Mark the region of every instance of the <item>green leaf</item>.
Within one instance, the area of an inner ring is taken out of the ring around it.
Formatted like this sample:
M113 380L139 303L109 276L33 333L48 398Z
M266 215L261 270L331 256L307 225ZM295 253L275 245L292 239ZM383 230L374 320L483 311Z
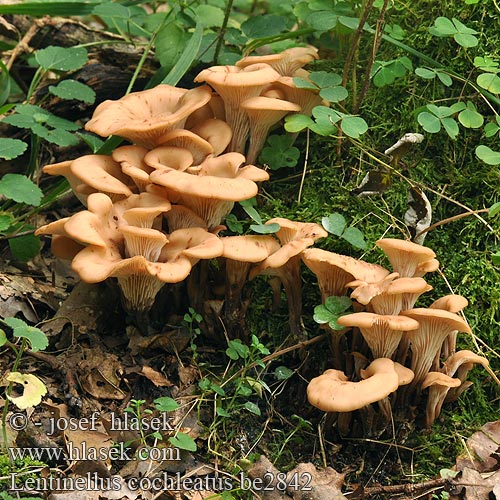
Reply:
M434 115L428 112L420 112L417 118L418 123L422 126L425 131L431 133L436 133L440 131L441 127L441 123L439 119Z
M7 338L4 330L0 329L0 347L5 345L8 339Z
M230 340L228 343L228 348L226 349L226 353L231 359L236 360L240 358L244 359L248 357L250 353L249 347L245 345L238 339L234 340Z
M258 223L256 224L262 225L263 223L262 219L260 215L257 211L251 204L252 203L248 200L244 200L240 202L239 202L242 207L250 218L254 221Z
M55 86L49 86L49 92L62 99L73 99L90 104L94 103L96 95L92 88L78 81L69 79L70 80L64 80L60 82Z
M271 234L275 233L280 230L280 225L277 223L272 223L270 224L260 224L256 225L254 224L250 225L250 229L255 232L259 234Z
M327 31L333 29L337 25L339 17L335 12L329 11L316 11L307 16L306 21L310 26L316 30L321 31Z
M216 408L216 413L218 416L225 417L225 418L230 417L230 413L226 411L223 407L219 406L217 407Z
M364 240L364 236L362 232L358 228L354 227L347 227L341 236L345 240L355 247L361 249L366 249L367 247L366 241Z
M343 233L345 229L347 224L345 218L339 213L333 213L329 215L322 218L322 225L326 231L337 236L339 236Z
M474 129L479 128L483 125L484 121L484 117L479 113L477 111L473 103L469 101L467 104L467 108L459 113L458 118L461 124L465 127Z
M484 145L480 145L476 148L475 152L478 158L484 162L489 165L496 165L500 164L500 152L497 152Z
M104 144L104 141L94 135L86 133L82 133L80 132L76 134L79 137L89 146L92 152L92 153L97 154L97 153L101 147L102 148Z
M481 87L491 92L496 94L500 93L500 78L496 74L490 73L483 73L478 76L476 80L477 84Z
M42 192L38 186L25 176L20 174L5 174L0 180L0 194L19 203L24 203L35 206L39 205L43 196Z
M446 73L440 72L442 71L437 71L436 73L440 81L446 86L451 86L453 82L451 77Z
M415 69L415 74L416 74L422 78L427 79L432 79L436 77L436 72L423 67L419 67Z
M330 102L334 102L334 103L342 101L348 97L348 91L344 87L340 86L334 87L328 87L320 89L319 95L324 99Z
M500 129L500 127L495 123L491 122L487 124L486 124L484 128L484 135L487 137L492 137L497 134Z
M274 374L278 381L279 380L285 380L290 378L294 373L294 371L289 368L285 366L279 366L275 369Z
M358 138L368 130L368 125L364 119L360 117L354 116L345 116L342 120L340 125L343 132L348 136L354 138Z
M155 41L155 54L163 68L172 69L182 53L187 42L188 36L185 29L176 22L172 21L164 26L157 34Z
M175 86L190 68L197 56L201 43L203 35L203 26L201 23L197 23L194 31L189 41L186 45L181 55L166 77L160 82L163 83Z
M218 7L211 5L202 4L195 7L194 10L196 14L198 19L202 20L204 26L209 27L218 27L222 26L224 18L224 10Z
M309 73L310 80L318 85L319 88L335 87L340 85L342 81L342 77L336 73L332 73L324 71L317 71Z
M320 324L328 324L333 330L340 330L344 328L343 326L339 325L336 320L352 305L352 301L347 297L331 296L326 299L324 304L315 307L313 319Z
M87 15L91 14L95 4L103 0L87 0L86 2L79 1L29 2L21 2L4 5L0 5L0 14L17 14L33 16L43 16L47 15L54 16L70 16Z
M7 66L0 60L0 106L3 106L9 97L11 89L11 80Z
M18 139L4 138L0 138L0 158L3 158L7 160L10 160L17 157L21 155L25 152L27 148L27 144L25 142Z
M35 51L34 55L37 62L43 69L47 70L70 71L76 70L84 66L87 61L88 57L86 49L82 47L71 47L67 48L55 46L49 46L45 48Z
M474 35L459 33L458 33L454 35L454 40L460 45L466 48L474 47L478 45L479 41Z
M495 73L499 72L499 63L492 58L488 56L475 56L473 62L475 67L483 71Z
M244 230L243 224L239 221L238 220L234 214L228 214L225 219L225 223L230 230L238 234L242 234Z
M318 89L318 86L312 82L303 78L297 77L293 77L293 80L294 84L297 88L308 89L315 91L319 90Z
M446 36L450 36L454 35L457 31L456 27L452 21L445 17L441 16L436 18L434 22L434 27L429 28L429 32L434 35L441 37Z
M37 328L29 326L23 321L17 318L7 318L1 321L13 330L13 336L19 338L26 338L30 345L31 351L36 352L46 349L48 346L48 338L44 332Z
M458 136L459 132L459 128L457 122L452 118L448 117L442 119L441 122L444 128L450 137L450 138L454 139Z
M28 235L11 238L8 241L10 250L14 257L22 261L27 261L39 254L40 248L40 239L32 234Z
M287 29L287 20L285 17L273 14L265 14L258 16L251 16L246 21L241 24L241 30L248 38L253 39L266 37L279 34Z
M164 412L168 412L173 411L179 408L180 406L173 398L166 396L162 397L154 399L155 407L158 411Z
M262 415L261 414L260 408L254 403L248 401L244 404L244 408L250 412L258 416Z
M307 128L309 128L314 124L313 120L309 117L305 115L301 114L294 114L292 115L287 115L285 118L285 123L284 127L287 132L294 133L299 132Z
M14 222L14 216L9 212L0 212L0 232L4 232L8 230Z
M488 213L489 217L492 217L500 213L500 202L497 202L490 207Z
M497 266L500 266L500 252L495 252L497 253L492 254L492 263Z
M194 452L198 449L196 443L193 438L186 434L182 432L178 432L175 436L169 438L170 444L176 448L188 451Z
M266 164L273 170L277 170L284 167L292 167L296 166L300 155L300 150L292 145L293 138L289 135L271 135L267 140L266 146L262 150L259 159L261 163Z

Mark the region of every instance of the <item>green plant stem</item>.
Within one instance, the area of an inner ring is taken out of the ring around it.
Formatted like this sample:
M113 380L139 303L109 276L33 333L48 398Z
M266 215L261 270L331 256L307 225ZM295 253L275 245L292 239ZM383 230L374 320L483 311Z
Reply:
M233 4L233 0L228 0L225 11L223 22L219 32L218 37L217 43L214 54L213 63L216 66L218 59L222 46L229 19Z

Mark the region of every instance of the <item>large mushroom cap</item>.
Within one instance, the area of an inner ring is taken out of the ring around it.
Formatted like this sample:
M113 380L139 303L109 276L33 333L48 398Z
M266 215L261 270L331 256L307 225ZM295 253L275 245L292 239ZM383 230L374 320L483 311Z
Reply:
M86 124L85 128L101 136L117 135L123 137L132 142L150 148L155 147L162 136L170 130L177 128L182 128L186 119L192 112L206 104L210 99L212 94L208 85L188 90L162 84L154 88L139 92L132 93L116 101L106 101L97 106L92 119Z
M358 382L350 382L344 373L338 370L327 370L321 375L311 380L307 389L308 400L314 406L326 412L350 412L383 399L399 388L399 377L392 360L385 358L377 358L363 372L365 379Z

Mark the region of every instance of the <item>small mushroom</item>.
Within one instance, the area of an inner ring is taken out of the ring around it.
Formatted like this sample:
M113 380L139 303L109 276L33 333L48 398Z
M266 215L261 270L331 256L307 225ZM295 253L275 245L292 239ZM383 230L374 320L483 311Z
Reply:
M168 131L183 127L187 118L192 112L206 104L211 99L212 93L208 86L203 86L188 90L162 84L154 88L130 94L114 101L108 100L98 105L94 112L92 119L87 122L85 129L104 137L111 135L117 135L126 139L133 143L150 149L159 145L159 141Z
M231 141L232 135L232 131L228 124L225 121L213 118L215 119L208 119L200 122L191 128L191 131L210 143L213 148L213 153L215 157L223 153L226 149Z
M269 130L285 116L290 113L297 112L301 110L300 106L289 101L259 96L245 100L241 104L241 108L248 114L250 139L247 155L247 160L250 164L255 162L266 140Z
M425 424L428 429L439 416L441 411L442 405L450 388L458 388L461 384L460 379L450 377L450 376L440 372L429 372L423 380L421 388L423 390L429 387L428 401L427 399Z
M161 171L167 169L173 169L182 172L188 169L192 165L194 160L193 155L188 149L182 147L170 146L159 146L148 152L144 158L144 162L155 171Z
M341 316L337 320L338 324L348 327L358 327L372 353L374 358L391 358L396 350L404 332L417 329L419 325L418 322L408 317L393 315L381 315L369 312L358 312Z
M351 382L342 371L330 369L325 371L322 375L311 380L307 388L307 396L310 403L321 410L328 412L348 412L356 410L385 398L398 389L399 385L399 377L396 371L392 360L385 358L377 358L363 371L364 379L358 382Z
M141 146L135 146L122 146L114 150L112 154L112 157L114 161L120 164L122 172L131 178L137 187L141 192L146 191L147 187L151 182L148 175L154 170L144 162L144 158L149 150Z
M195 82L205 82L212 86L224 101L226 122L234 132L228 150L236 152L244 152L249 130L248 117L240 110L240 104L245 100L259 95L265 86L277 80L281 76L267 64L252 64L244 68L233 66L213 66L202 71L195 77Z
M318 59L318 49L312 46L305 47L294 47L283 51L279 53L259 56L248 56L243 58L236 62L236 66L243 68L253 64L261 63L265 63L269 65L281 75L286 76L293 75L296 71L315 59Z
M198 165L206 158L214 154L214 149L210 142L191 131L183 129L177 129L169 132L160 139L161 146L175 147L189 152L192 155L191 162L188 166L194 165ZM186 167L179 170L185 170L188 168Z
M399 273L400 277L414 277L418 271L419 276L426 273L420 274L426 268L421 265L430 261L434 264L435 253L430 249L421 245L406 240L392 239L382 239L377 241L376 245L383 250L392 265L393 271Z

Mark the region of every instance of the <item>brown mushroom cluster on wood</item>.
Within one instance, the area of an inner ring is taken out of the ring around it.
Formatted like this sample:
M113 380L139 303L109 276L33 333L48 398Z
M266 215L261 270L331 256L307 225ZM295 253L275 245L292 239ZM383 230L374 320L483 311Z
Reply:
M361 412L358 422L366 434L377 435L383 433L392 418L411 419L412 412L426 401L424 423L429 427L439 415L444 402L455 398L471 384L465 379L474 362L486 366L487 360L468 351L455 351L457 332L471 333L470 327L458 313L468 304L464 297L453 295L438 299L428 308L414 307L420 295L432 289L421 276L436 269L439 265L433 250L404 240L383 239L375 242L384 252L393 267L393 273L378 266L320 249L306 249L301 256L304 262L317 276L323 302L330 296L350 295L355 302L355 313L346 313L338 318L337 322L344 330L332 331L333 367L311 381L308 388L308 397L312 405L329 412L351 412L355 409ZM390 361L412 375L405 384L391 385L387 381L379 385L366 378L366 365L371 366L383 360ZM351 433L352 418L337 418L340 433ZM346 393L350 395L351 405L341 404ZM353 401L355 393L357 404Z

